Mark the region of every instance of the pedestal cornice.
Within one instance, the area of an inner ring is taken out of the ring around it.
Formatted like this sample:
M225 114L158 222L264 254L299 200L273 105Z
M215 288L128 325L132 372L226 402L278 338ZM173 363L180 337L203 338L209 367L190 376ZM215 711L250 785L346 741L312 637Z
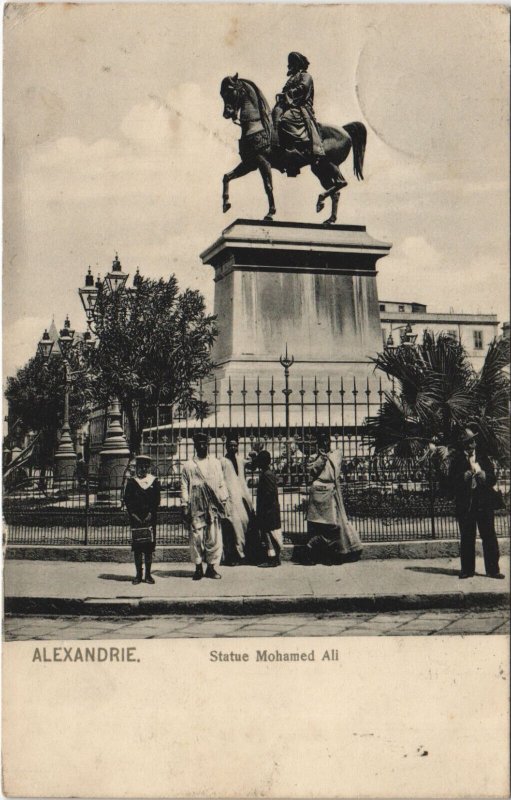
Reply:
M239 219L226 228L215 242L200 255L203 263L212 265L217 269L224 265L230 268L261 269L332 272L343 271L372 271L378 259L388 254L391 248L391 244L375 239L367 233L365 226L334 225L330 226L289 222L263 222Z

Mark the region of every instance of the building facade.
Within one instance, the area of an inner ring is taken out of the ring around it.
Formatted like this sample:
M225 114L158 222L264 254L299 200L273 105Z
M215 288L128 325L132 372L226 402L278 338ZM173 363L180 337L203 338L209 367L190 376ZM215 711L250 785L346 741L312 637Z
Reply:
M417 341L421 341L424 332L428 331L434 334L443 333L449 334L464 346L474 367L478 369L481 367L490 342L500 334L497 314L468 314L452 312L428 312L426 305L415 302L390 301L380 300L379 305L383 344L399 344L402 333L407 326L413 335L417 335Z

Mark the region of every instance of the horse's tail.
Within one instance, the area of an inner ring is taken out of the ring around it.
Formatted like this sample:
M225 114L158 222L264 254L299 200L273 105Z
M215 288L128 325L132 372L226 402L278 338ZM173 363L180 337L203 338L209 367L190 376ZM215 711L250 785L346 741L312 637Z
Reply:
M353 155L353 165L354 173L358 180L363 180L363 167L367 136L367 131L365 125L360 122L353 122L343 126L350 136L352 141Z

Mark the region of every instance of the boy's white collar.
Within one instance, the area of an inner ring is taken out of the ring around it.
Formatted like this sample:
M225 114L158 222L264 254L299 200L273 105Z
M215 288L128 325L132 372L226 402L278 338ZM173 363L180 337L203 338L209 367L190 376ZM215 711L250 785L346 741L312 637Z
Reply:
M147 474L143 479L137 476L134 476L134 480L138 483L141 488L146 489L150 487L155 480L155 476L151 474Z

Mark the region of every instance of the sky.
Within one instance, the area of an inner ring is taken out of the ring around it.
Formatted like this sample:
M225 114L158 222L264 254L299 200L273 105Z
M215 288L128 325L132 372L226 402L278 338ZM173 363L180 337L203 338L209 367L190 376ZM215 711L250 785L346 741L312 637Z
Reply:
M356 182L350 157L342 169L350 184L341 194L338 223L365 225L372 236L393 243L391 254L379 263L379 299L425 302L431 311L495 312L501 322L508 320L509 167L508 154L508 11L502 6L345 5L341 6L125 4L11 4L4 9L4 280L3 284L4 376L12 374L34 354L39 338L53 317L59 327L68 313L74 328L86 328L78 293L89 264L95 273L106 274L117 251L124 269L132 276L137 266L149 278L176 274L181 285L201 289L213 311L213 268L202 265L199 256L236 217L261 219L268 209L260 176L254 173L230 184L232 209L222 214L222 175L237 165L239 128L223 118L219 88L223 76L237 73L256 82L271 104L285 81L288 51L297 50L307 55L315 85L315 108L318 121L339 126L358 119L369 129L363 182ZM322 222L330 211L314 212L320 185L308 169L294 180L274 172L278 221Z

